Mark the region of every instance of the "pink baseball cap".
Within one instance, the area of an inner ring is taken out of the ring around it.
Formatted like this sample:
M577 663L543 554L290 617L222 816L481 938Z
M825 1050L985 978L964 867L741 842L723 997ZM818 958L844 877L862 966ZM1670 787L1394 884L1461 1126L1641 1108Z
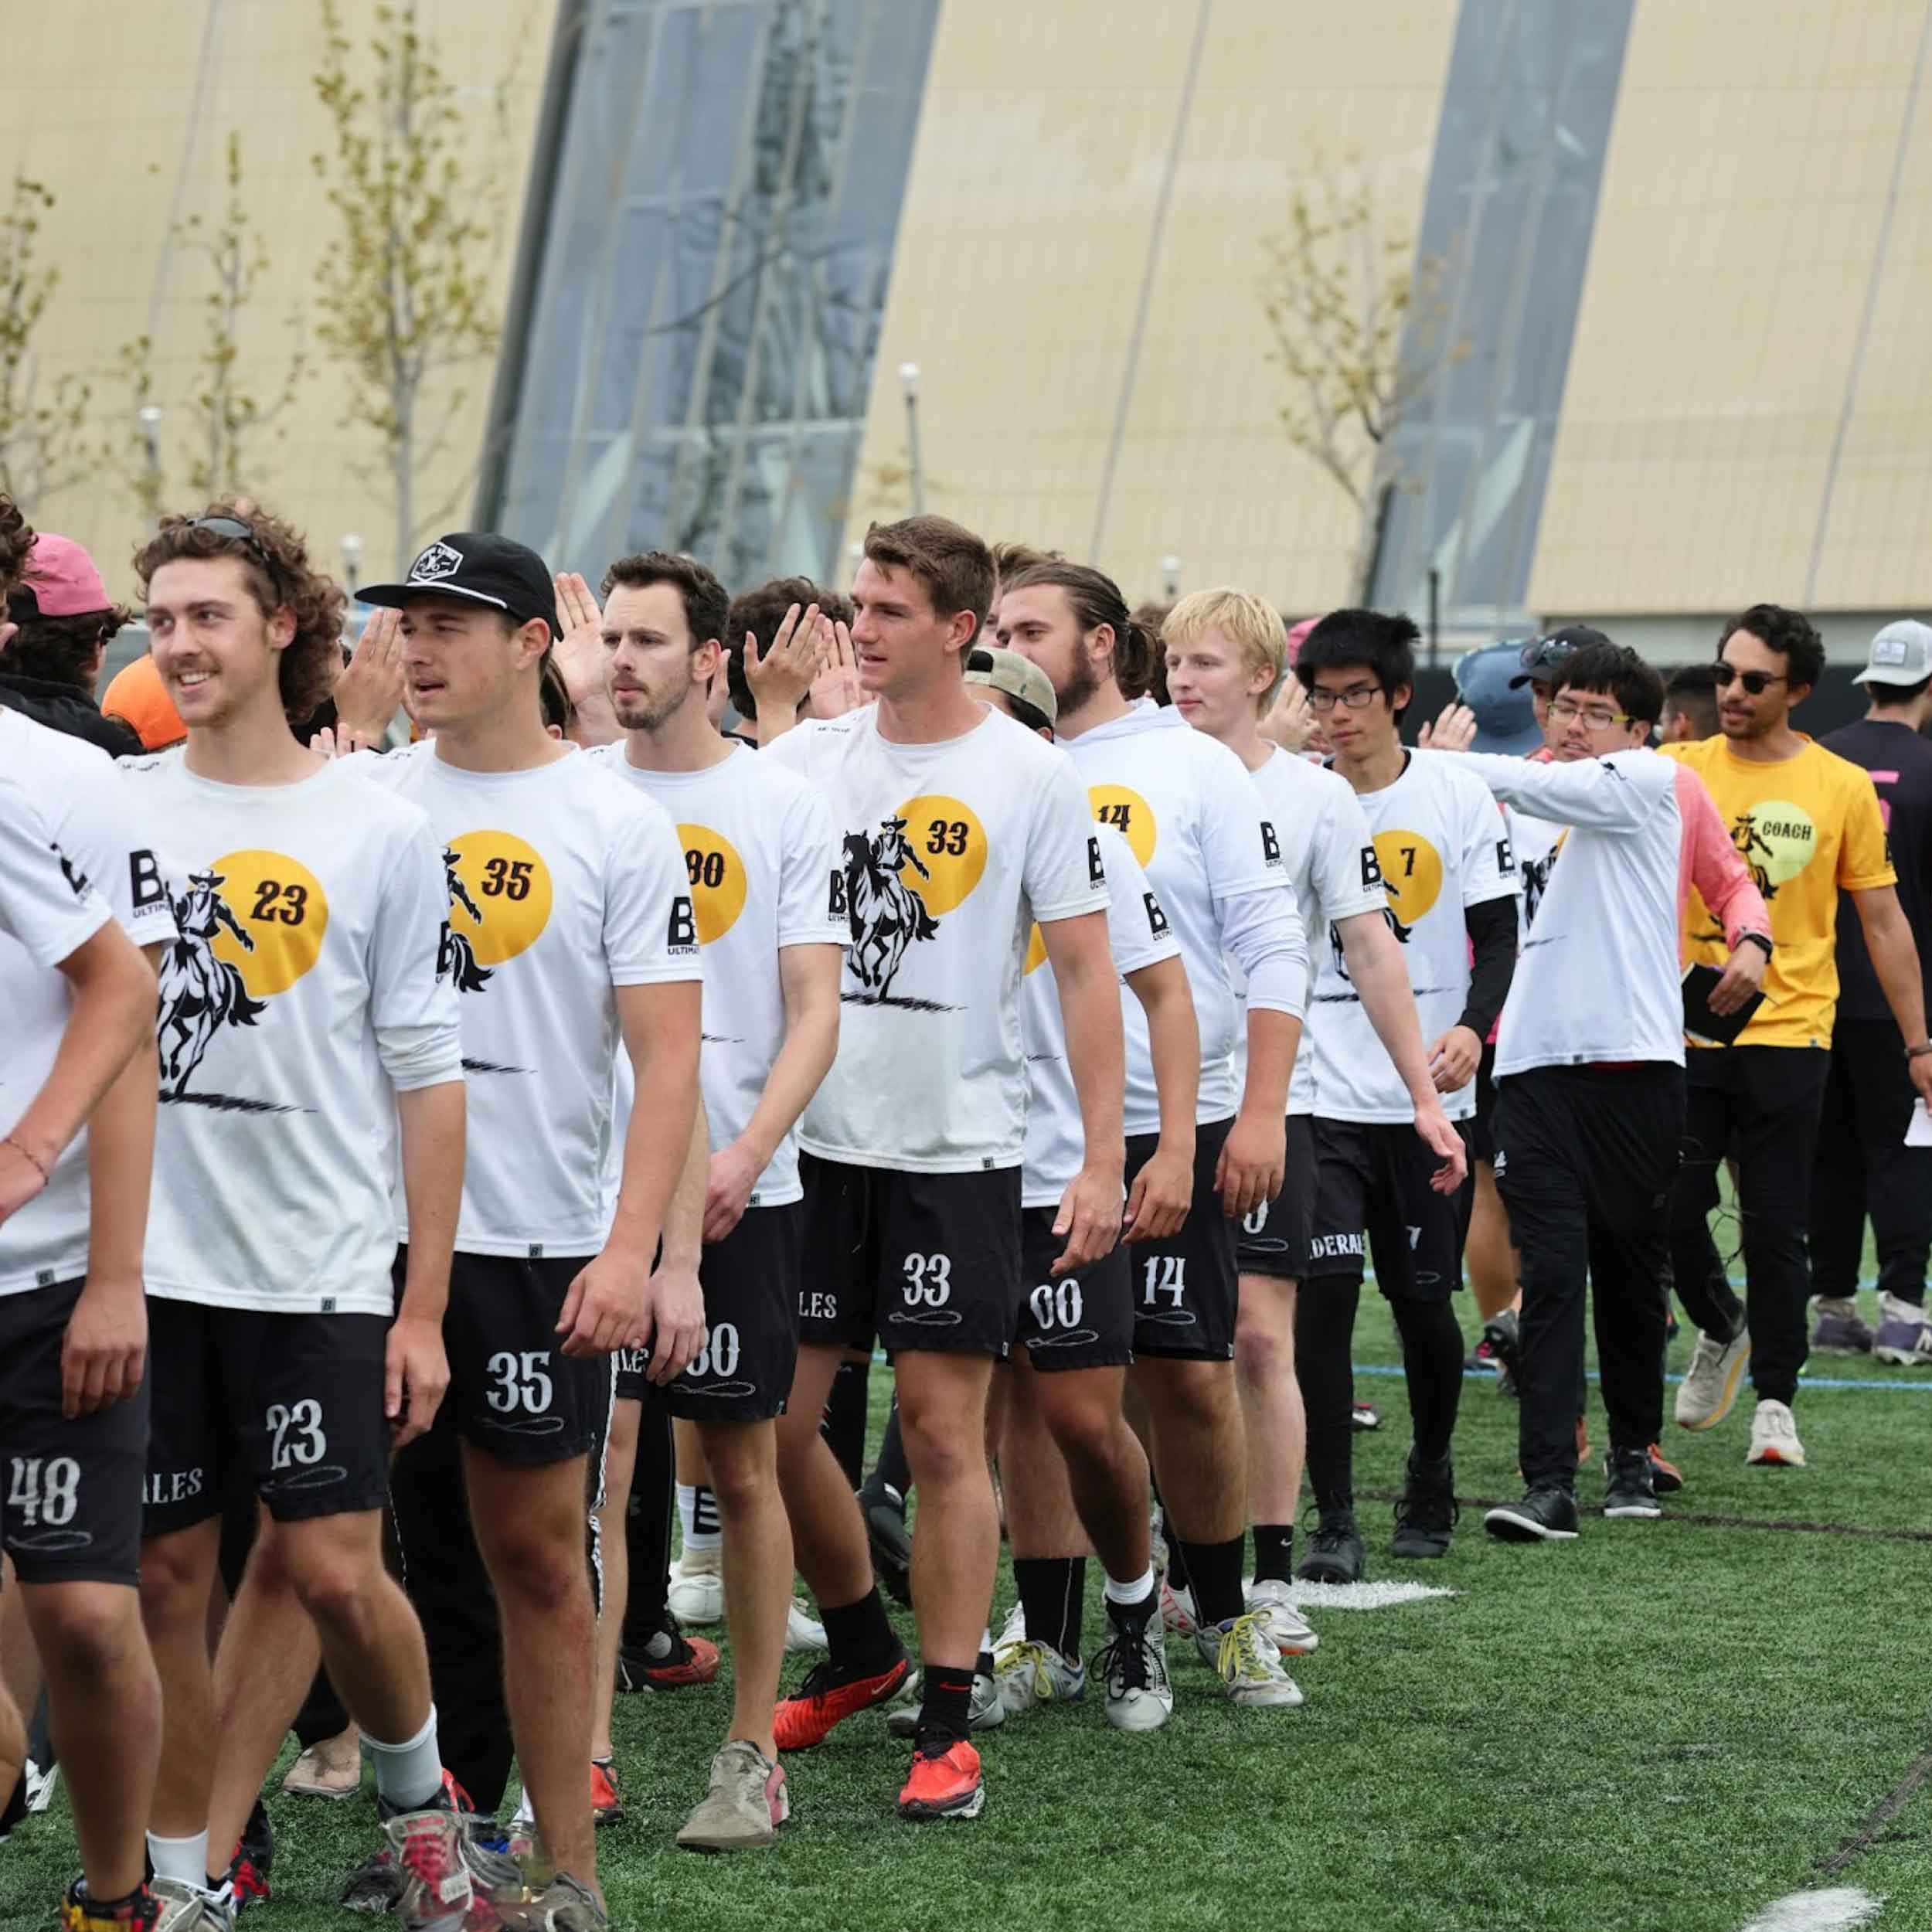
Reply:
M1286 642L1286 663L1291 669L1296 665L1303 642L1320 621L1320 617L1309 617L1298 622L1287 633Z
M12 595L30 592L36 609L27 614L55 617L107 611L114 604L89 553L76 541L60 536L43 532L37 536L26 565Z

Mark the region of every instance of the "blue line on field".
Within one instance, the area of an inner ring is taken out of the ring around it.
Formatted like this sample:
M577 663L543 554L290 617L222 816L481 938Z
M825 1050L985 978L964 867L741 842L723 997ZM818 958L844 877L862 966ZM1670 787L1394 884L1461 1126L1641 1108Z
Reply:
M1858 1379L1813 1376L1801 1374L1801 1390L1836 1389L1891 1393L1932 1393L1932 1376L1922 1379ZM1400 1377L1406 1372L1400 1365L1355 1364L1354 1373L1371 1376ZM1465 1379L1494 1381L1494 1370L1464 1369ZM1680 1383L1684 1377L1672 1373L1665 1377L1667 1383ZM1600 1379L1597 1371L1588 1371L1587 1378L1594 1383Z

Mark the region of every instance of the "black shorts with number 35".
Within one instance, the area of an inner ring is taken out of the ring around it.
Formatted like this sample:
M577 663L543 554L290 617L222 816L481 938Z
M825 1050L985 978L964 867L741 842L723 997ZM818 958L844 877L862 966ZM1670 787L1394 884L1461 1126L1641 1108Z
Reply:
M800 1288L800 1341L806 1344L869 1349L876 1336L889 1354L902 1350L971 1352L1003 1358L1011 1348L1021 1290L1021 1174L1018 1167L961 1173L923 1173L834 1162L801 1153L804 1226Z

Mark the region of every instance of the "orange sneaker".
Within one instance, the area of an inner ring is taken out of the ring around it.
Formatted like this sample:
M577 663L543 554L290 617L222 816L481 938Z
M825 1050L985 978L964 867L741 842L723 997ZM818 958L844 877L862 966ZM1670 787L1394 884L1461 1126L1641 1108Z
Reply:
M930 1754L923 1748L916 1750L909 1777L898 1798L900 1815L914 1821L974 1818L982 1811L985 1796L979 1755L971 1743L962 1738L951 1743L941 1754Z
M624 1800L614 1760L592 1760L590 1772L590 1793L594 1824L599 1826L620 1820L626 1815Z
M655 1647L658 1639L653 1638L651 1646L641 1650L620 1650L617 1686L624 1692L667 1690L708 1683L715 1679L720 1664L718 1645L701 1636L688 1635L673 1625L659 1634L667 1641L661 1655Z
M805 1677L796 1693L778 1702L774 1716L774 1740L780 1751L801 1750L821 1743L838 1723L860 1711L888 1700L903 1686L911 1673L911 1659L903 1652L886 1671L872 1675L853 1677L829 1661L815 1666Z
M1663 1455L1658 1445L1654 1444L1649 1447L1648 1454L1654 1491L1659 1495L1675 1493L1682 1490L1685 1485L1682 1471Z

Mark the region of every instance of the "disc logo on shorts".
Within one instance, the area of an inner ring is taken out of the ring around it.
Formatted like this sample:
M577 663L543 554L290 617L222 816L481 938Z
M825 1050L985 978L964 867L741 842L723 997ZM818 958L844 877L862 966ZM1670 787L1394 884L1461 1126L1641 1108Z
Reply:
M450 925L451 945L457 961L456 984L464 992L482 992L495 968L527 950L546 930L553 906L553 883L546 865L535 849L513 834L498 830L478 830L451 839L444 855L451 890Z
M1798 876L1810 862L1816 849L1817 835L1815 821L1801 806L1784 799L1761 801L1739 817L1732 826L1732 842L1747 865L1762 896L1769 903L1784 885Z
M687 870L699 946L709 946L728 933L743 910L748 884L743 862L733 845L719 833L700 825L681 823L676 828Z
M1151 866L1158 844L1158 824L1152 808L1144 797L1128 787L1111 784L1090 787L1089 800L1097 822L1111 826L1121 834L1144 869Z
M862 990L841 995L848 1002L940 1011L939 1002L891 994L893 981L913 945L937 937L941 919L961 905L977 887L988 863L988 846L983 825L969 805L947 794L916 796L880 820L876 830L849 833L844 838L843 871L851 939L846 950L846 966Z
M296 1111L264 1099L189 1090L189 1083L223 1027L257 1026L274 997L287 992L315 965L328 923L328 903L321 883L305 866L285 854L249 848L230 853L188 876L183 890L168 893L179 936L165 949L159 970L157 1035L162 1099L247 1111Z

